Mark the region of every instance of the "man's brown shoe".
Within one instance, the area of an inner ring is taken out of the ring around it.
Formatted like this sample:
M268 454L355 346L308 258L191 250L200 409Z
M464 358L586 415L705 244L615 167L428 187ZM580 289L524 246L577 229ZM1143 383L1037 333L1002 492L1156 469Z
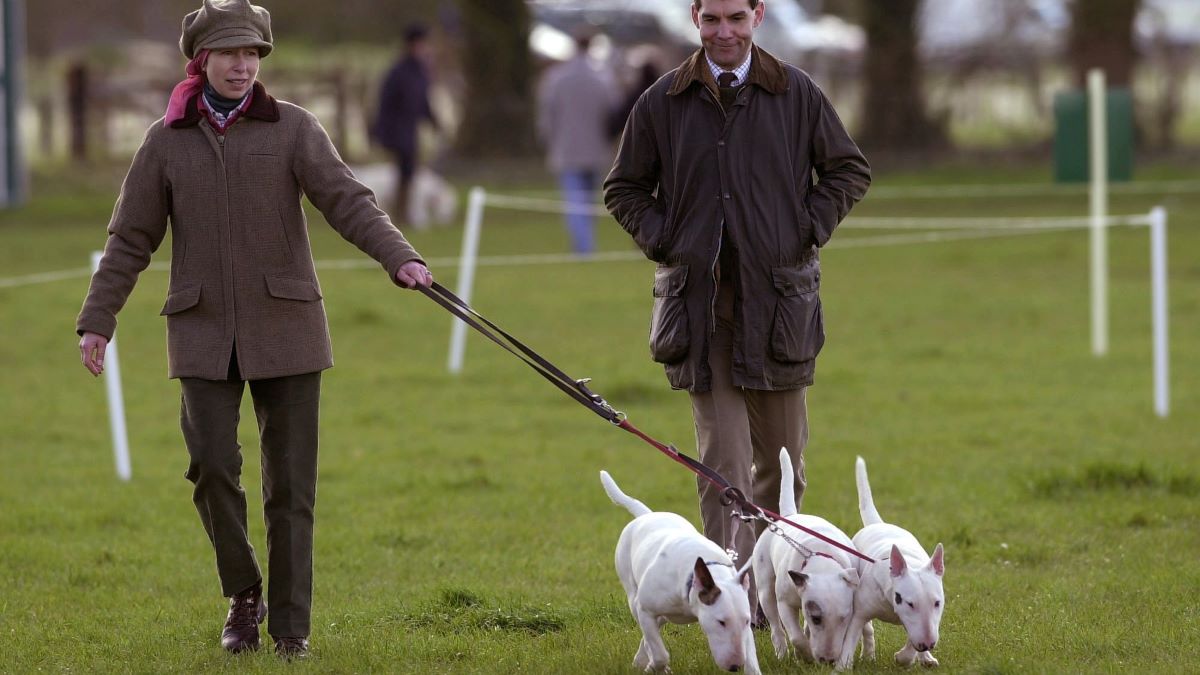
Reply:
M274 637L274 646L276 655L285 660L289 661L295 659L303 659L308 656L309 648L309 643L307 639L302 637Z
M230 609L221 636L221 644L224 649L232 653L238 653L259 648L260 644L259 625L265 619L267 612L266 604L262 597L262 586L260 582L252 587L230 598Z

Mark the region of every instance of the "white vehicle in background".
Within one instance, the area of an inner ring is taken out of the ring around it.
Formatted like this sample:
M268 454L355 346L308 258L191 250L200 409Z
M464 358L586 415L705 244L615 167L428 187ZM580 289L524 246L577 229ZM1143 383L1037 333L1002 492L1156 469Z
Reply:
M530 41L534 53L544 57L560 59L571 47L569 37L571 26L582 21L590 24L607 37L616 49L641 45L656 45L671 66L699 45L698 31L691 21L689 4L683 0L674 2L635 0L528 0L535 24ZM863 28L831 15L812 15L796 0L768 0L764 21L755 34L755 41L772 54L809 72L820 81L826 76L855 71L859 66L866 44Z
M1135 40L1141 49L1146 50L1158 45L1165 45L1176 48L1187 48L1194 49L1200 46L1200 0L1144 0L1141 8L1135 20L1134 29Z
M1010 65L1033 62L1057 56L1063 48L1070 25L1070 11L1061 0L925 0L918 11L917 28L920 55L925 62L945 65L970 64Z

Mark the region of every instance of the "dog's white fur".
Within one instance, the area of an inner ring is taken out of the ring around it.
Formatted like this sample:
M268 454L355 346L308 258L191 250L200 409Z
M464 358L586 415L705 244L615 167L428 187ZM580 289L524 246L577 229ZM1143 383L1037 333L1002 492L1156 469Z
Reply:
M759 603L770 625L771 639L777 656L782 659L787 655L789 641L800 658L833 664L842 656L854 607L854 596L860 580L860 571L852 556L832 545L799 529L780 523L787 537L816 554L807 557L788 542L769 530L763 532L756 544L752 559ZM851 539L840 529L819 516L799 514L795 501L793 467L786 448L780 451L781 481L779 515L851 548ZM855 632L852 644L858 644Z
M727 553L698 532L690 522L675 513L651 511L645 504L623 493L606 471L600 471L601 481L609 498L634 516L621 533L615 553L616 570L627 595L630 611L642 630L643 638L634 659L634 666L647 671L669 671L669 656L661 636L661 626L668 622L678 624L698 622L707 639L714 662L724 670L760 674L750 622L751 618L748 594L750 563L737 572Z
M907 643L895 656L897 662L906 666L918 661L927 666L938 666L938 661L930 652L938 641L940 623L945 603L943 585L944 564L942 543L938 543L931 558L915 537L903 528L884 522L874 505L864 460L859 456L856 461L856 482L858 490L860 515L864 526L853 538L856 548L877 561L867 565L855 599L855 611L849 635L856 637L861 630L864 659L875 659L874 632L871 621L878 618L890 623L903 625L907 634ZM849 639L837 664L838 670L852 667L856 639Z

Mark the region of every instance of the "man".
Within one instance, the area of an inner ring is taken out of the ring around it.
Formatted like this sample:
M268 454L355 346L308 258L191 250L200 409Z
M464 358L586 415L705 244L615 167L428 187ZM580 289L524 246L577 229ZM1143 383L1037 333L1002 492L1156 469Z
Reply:
M589 27L579 27L574 32L576 51L572 59L553 67L546 73L538 92L538 133L547 151L548 165L557 174L568 209L566 221L573 252L585 255L594 252L593 214L595 190L602 174L611 166L612 152L607 126L611 114L617 103L617 91L611 79L592 64L588 53L594 34Z
M405 221L408 217L408 203L413 180L417 168L418 150L418 127L423 120L427 121L436 129L440 127L432 111L429 99L431 61L433 57L426 27L420 24L412 24L404 31L405 54L388 72L381 88L379 106L375 122L374 135L379 144L394 155L397 181L392 214L395 219Z
M796 467L795 486L798 505L805 486L803 451L809 437L805 397L825 335L820 303L818 250L870 185L870 168L824 95L804 72L781 62L753 44L753 33L763 20L766 4L760 0L694 0L691 14L703 47L641 96L626 124L613 168L604 185L606 206L648 258L657 262L650 344L652 358L664 364L671 387L690 391L700 460L718 471L754 501L770 509L779 504L779 449L786 446ZM702 520L707 537L734 551L740 564L750 560L755 534L750 528L737 528L715 487L698 480Z
M429 286L433 280L420 257L377 206L371 191L355 180L313 114L273 98L257 80L260 60L273 50L269 12L244 0L204 0L203 7L184 18L180 49L189 60L186 79L174 89L164 118L152 124L130 167L111 220L105 250L76 323L83 365L94 375L102 373L106 347L116 330L117 316L170 226L172 237L170 288L162 311L167 323L169 376L181 381L181 425L190 460L186 477L194 484L193 501L214 551L222 592L231 601L220 644L233 654L260 646L259 624L267 617L276 653L287 660L307 655L311 613L313 535L321 371L332 366L331 344L300 197L306 196L342 236L379 262L401 287ZM246 497L239 480L242 458L237 438L240 402L248 384L260 432L264 507L270 579L264 600L263 575L248 536Z

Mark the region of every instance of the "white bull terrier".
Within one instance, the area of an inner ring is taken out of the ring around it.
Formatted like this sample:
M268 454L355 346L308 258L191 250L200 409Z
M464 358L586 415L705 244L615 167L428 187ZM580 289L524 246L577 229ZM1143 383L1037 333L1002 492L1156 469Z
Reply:
M874 629L870 621L877 619L904 626L907 635L906 645L894 655L897 663L907 666L918 660L925 666L937 666L939 661L930 653L938 640L940 622L944 608L943 576L944 572L943 547L939 542L931 558L912 534L900 527L884 522L874 505L864 460L859 456L856 461L856 480L859 498L859 509L864 527L853 538L856 548L877 561L866 566L855 600L855 612L847 642L836 667L843 669L852 667L856 637L861 630L864 659L875 659Z
M770 625L771 638L777 657L785 658L790 640L799 657L833 665L842 655L854 607L855 592L860 583L860 572L853 556L816 537L783 523L778 523L787 537L812 552L809 556L770 530L764 531L756 543L752 559L759 603ZM815 531L849 547L853 545L850 538L841 530L824 519L813 515L798 514L795 500L793 467L786 449L780 451L781 481L779 514L792 522ZM858 638L857 631L851 639L852 649Z
M635 667L648 671L669 671L669 655L661 637L661 626L666 623L684 624L698 622L707 639L714 660L723 670L761 675L752 633L748 592L750 563L737 572L727 553L697 531L689 521L674 513L651 511L645 504L623 493L606 471L600 471L601 481L611 500L636 517L622 530L615 553L616 570L627 595L630 611L642 630L643 638L634 659Z

